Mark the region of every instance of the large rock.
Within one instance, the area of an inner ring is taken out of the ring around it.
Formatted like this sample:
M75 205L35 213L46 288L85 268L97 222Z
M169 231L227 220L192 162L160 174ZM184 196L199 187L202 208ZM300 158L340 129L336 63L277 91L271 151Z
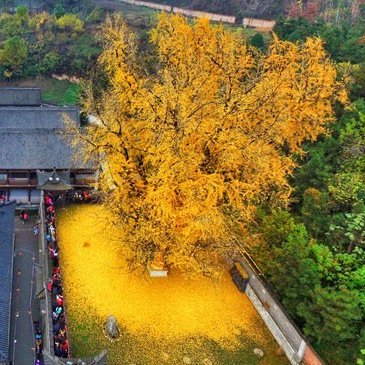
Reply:
M117 328L116 319L111 315L110 315L107 320L107 325L106 323L107 331L108 335L112 338L115 338L117 335Z

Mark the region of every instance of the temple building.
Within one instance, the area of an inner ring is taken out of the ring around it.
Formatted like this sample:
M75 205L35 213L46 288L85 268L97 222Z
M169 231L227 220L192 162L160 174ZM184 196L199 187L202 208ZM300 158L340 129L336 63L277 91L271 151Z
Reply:
M94 181L94 171L91 165L87 165L81 160L74 160L75 150L60 136L65 128L64 121L65 115L80 124L79 108L72 106L58 106L43 102L40 88L9 88L5 87L0 89L0 199L6 201L15 200L21 204L38 204L40 200L40 192L45 186L44 176L49 176L49 182L53 182L52 186L57 190L57 184L52 180L54 175L59 180L64 190L68 186L70 191L81 191L89 187L90 182Z

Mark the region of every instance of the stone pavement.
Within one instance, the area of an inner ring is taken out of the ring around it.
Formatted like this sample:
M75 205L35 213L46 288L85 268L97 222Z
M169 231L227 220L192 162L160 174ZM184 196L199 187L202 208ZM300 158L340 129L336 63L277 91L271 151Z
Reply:
M13 365L33 365L35 361L34 345L35 345L33 325L33 320L40 320L40 307L39 303L40 299L35 299L36 290L35 281L35 266L39 265L39 254L38 239L33 233L33 228L36 223L37 216L30 215L28 223L23 224L16 214L14 227L15 237L13 276L12 306L11 315L10 348L10 355L13 361Z

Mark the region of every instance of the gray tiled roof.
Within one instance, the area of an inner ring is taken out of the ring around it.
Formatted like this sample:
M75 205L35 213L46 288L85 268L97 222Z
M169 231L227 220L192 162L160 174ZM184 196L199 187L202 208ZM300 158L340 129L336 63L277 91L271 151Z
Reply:
M0 283L0 357L0 361L4 361L8 360L9 354L9 336L11 301L12 270L13 250L13 239L14 217L14 213L16 205L16 201L9 203L0 205Z
M79 123L79 109L74 107L70 108L66 107L46 107L0 107L0 169L51 169L54 167L61 169L90 167L85 165L82 160L74 161L73 156L75 155L74 151L60 135L64 127L62 119L64 114Z
M63 129L64 125L62 121L62 115L66 115L75 121L79 121L79 109L74 107L57 107L53 106L27 107L2 106L0 109L0 130L18 130L22 131L35 130L41 131L45 129L48 130Z
M51 169L55 167L58 169L79 168L83 167L82 162L73 162L73 151L68 145L66 141L60 138L55 131L49 130L23 132L19 131L5 132L0 130L0 169Z
M51 169L55 166L57 169L80 168L89 168L81 160L74 161L73 156L75 155L74 151L62 137L61 139L61 133L65 126L63 120L65 115L79 124L79 108L73 107L52 106L45 104L41 104L41 98L40 89L22 88L0 88L0 169Z
M41 88L33 88L29 87L27 88L0 88L0 105L41 105Z

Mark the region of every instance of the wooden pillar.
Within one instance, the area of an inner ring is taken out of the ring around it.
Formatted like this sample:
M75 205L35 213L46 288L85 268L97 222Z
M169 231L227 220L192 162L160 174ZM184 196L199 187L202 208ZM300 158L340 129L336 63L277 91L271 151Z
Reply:
M27 170L28 187L28 203L32 202L31 201L31 175L30 170Z

